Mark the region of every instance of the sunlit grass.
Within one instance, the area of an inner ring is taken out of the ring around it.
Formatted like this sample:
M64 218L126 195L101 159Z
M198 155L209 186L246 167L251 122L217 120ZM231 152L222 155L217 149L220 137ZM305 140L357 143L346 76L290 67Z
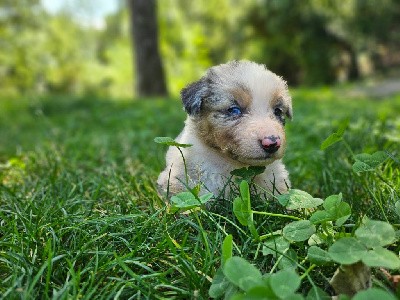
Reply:
M226 233L233 233L238 247L233 251L257 262L261 269L268 269L268 261L253 250L251 238L240 227L231 215L227 214L225 219L211 213L201 214L199 218L168 215L163 201L156 192L155 181L164 164L165 148L152 142L155 136L176 136L182 127L185 116L180 103L174 99L144 99L140 101L111 101L104 99L65 97L54 96L42 99L16 101L4 99L0 101L0 247L0 295L7 298L81 298L85 299L117 297L126 298L159 298L166 297L207 299L210 280L219 266L220 244ZM327 89L314 90L299 90L294 92L294 120L287 125L289 145L285 159L293 186L321 198L341 192L354 211L375 218L397 223L393 205L398 198L400 184L399 163L399 126L400 96L384 100L352 99ZM344 137L355 153L388 150L397 160L386 163L380 171L386 183L373 174L358 175L351 171L352 156L342 144L335 145L325 151L320 150L320 143L336 129L344 118L350 118L350 127ZM260 226L278 227L280 220L259 218Z

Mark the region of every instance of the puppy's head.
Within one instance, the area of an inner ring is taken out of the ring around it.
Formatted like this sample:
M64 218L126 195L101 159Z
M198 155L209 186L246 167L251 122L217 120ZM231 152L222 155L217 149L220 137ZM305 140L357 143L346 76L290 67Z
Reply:
M181 96L184 107L195 127L196 134L209 146L221 152L221 154L247 165L267 165L283 157L286 146L286 141L284 129L285 119L292 117L292 109L291 100L286 83L280 77L268 70L265 66L247 61L234 61L226 64L219 65L209 69L204 77L182 89Z

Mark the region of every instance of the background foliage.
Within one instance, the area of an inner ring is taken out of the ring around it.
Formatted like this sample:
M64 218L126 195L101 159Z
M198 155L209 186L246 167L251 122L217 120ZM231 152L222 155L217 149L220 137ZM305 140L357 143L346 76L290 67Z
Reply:
M210 66L234 59L248 59L263 63L293 84L325 84L368 76L376 72L388 71L400 63L399 43L400 39L400 3L394 0L376 1L350 0L345 2L330 0L313 0L299 1L281 0L240 1L236 0L206 1L165 0L158 2L158 13L162 59L166 69L169 89L174 96L188 82L197 78ZM132 96L134 76L132 69L132 59L128 16L125 3L120 1L118 10L106 17L106 26L96 27L80 22L74 16L84 5L78 8L61 10L57 13L48 13L39 0L4 0L0 8L0 76L5 79L0 82L2 93L15 94L35 92L80 93L93 93L111 96L126 97Z

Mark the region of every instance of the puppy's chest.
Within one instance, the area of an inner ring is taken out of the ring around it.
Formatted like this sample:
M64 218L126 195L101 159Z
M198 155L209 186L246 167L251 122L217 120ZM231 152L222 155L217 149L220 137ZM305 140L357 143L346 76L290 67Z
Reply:
M233 166L222 159L217 160L210 157L206 160L199 160L197 159L191 162L190 169L189 173L191 178L196 181L200 181L211 191L215 191L221 188L228 181L231 176L230 172L237 167Z

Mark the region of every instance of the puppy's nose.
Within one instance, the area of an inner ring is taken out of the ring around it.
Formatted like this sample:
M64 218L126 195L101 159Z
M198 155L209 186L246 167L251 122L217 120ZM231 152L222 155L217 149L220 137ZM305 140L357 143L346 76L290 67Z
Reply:
M272 154L276 152L277 152L281 145L281 140L279 136L267 136L269 137L265 137L261 140L260 141L262 147L267 153Z

